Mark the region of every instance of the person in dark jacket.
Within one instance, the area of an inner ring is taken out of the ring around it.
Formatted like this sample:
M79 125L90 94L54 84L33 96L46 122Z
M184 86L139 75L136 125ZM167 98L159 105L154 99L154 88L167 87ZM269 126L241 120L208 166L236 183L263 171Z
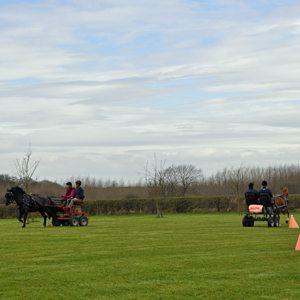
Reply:
M63 200L62 198L62 205L65 206L67 202L68 199L72 199L74 196L74 187L73 189L72 184L71 182L67 182L66 184L67 188L65 193L66 194L62 195Z
M248 185L248 190L246 190L244 194L246 198L246 194L249 193L253 193L255 195L256 199L260 196L259 195L258 191L253 188L254 187L254 183L252 182L251 181Z
M81 186L81 182L82 181L78 180L76 182L76 190L75 188L73 198L69 199L67 202L67 207L69 208L70 212L74 204L77 200L83 200L85 198L84 193L84 191L82 187Z
M259 192L259 197L261 193L265 193L269 194L272 199L273 196L271 191L267 186L267 181L263 180L265 181L262 181L262 187L259 191L258 194Z

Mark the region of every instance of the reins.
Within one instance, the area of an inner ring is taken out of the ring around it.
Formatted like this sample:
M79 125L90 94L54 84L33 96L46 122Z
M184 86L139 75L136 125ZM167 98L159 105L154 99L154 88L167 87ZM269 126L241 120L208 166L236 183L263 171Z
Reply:
M287 197L286 197L283 195L279 195L276 197L281 198L285 201L285 205L283 205L277 206L276 204L276 200L275 202L275 206L277 209L281 209L282 213L283 212L288 208L288 201Z

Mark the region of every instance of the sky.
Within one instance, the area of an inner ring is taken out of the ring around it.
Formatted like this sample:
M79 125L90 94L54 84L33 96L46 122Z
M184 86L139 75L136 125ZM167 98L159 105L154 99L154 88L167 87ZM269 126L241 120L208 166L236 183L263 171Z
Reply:
M263 166L300 163L300 2L292 0L238 0L194 0L111 0L107 1L81 0L60 1L0 0L0 174L13 174L15 159L22 157L31 143L33 161L41 159L37 174L40 179L54 180L71 176L86 176L115 180L136 181L143 177L144 166L153 164L155 154L158 162L165 161L165 165L193 164L208 175L226 167L249 166Z

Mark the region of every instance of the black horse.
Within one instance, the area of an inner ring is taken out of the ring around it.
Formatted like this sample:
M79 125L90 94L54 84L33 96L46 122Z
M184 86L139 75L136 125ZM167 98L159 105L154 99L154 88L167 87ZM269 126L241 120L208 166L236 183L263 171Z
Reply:
M47 214L48 216L48 224L50 227L50 218L57 219L56 210L56 206L51 200L48 196L44 195L34 194L30 195L25 193L23 189L17 186L10 189L8 189L5 195L6 200L5 204L8 205L15 201L18 207L19 211L19 216L18 220L23 223L23 229L26 225L27 214L30 212L35 212L39 211L44 218L44 222L42 227L46 227ZM24 214L24 220L21 219Z

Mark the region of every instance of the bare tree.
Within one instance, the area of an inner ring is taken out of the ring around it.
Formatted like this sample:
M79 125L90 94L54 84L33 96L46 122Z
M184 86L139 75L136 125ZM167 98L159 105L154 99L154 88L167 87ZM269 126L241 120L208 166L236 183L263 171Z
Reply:
M148 165L145 168L146 173L145 177L147 185L149 189L149 194L153 194L157 200L158 196L165 197L174 197L185 196L187 192L194 188L196 189L199 184L200 180L203 176L202 174L202 170L197 168L193 165L179 165L177 166L173 165L165 169L164 168L164 163L160 162L160 170L157 166L156 156L155 158L155 162L153 165L153 172L149 172Z
M32 193L32 192L34 188L34 182L39 178L35 177L34 179L34 175L39 165L40 161L39 159L31 164L31 158L32 154L31 145L29 145L29 147L24 156L23 156L21 161L17 158L15 161L15 171L13 171L14 174L18 179L22 188L24 188L26 193Z
M162 179L161 194L165 197L174 197L178 196L179 178L178 174L178 170L176 166L172 165L163 171L162 176L163 174Z
M189 189L197 184L203 175L202 174L202 169L198 168L197 169L194 165L188 164L190 165L181 165L177 166L178 179L180 191L181 196L185 196L185 195Z
M154 195L156 202L156 204L157 216L163 218L163 212L159 204L159 201L158 196L162 186L163 180L163 162L160 163L160 169L158 169L157 164L156 154L154 154L154 158L155 160L153 166L152 164L153 170L153 172L149 171L148 166L148 162L146 165L144 169L145 169L145 179L147 186L149 190L149 194L150 194Z
M229 172L229 182L235 192L235 193L237 196L238 210L239 214L241 213L240 208L240 200L242 193L245 189L246 182L248 178L249 168L244 167L242 163L239 168L232 168Z
M31 158L32 154L31 145L30 143L28 150L26 151L24 156L23 156L21 162L17 157L16 159L14 163L15 163L15 171L13 171L14 175L18 178L18 181L21 186L21 187L25 189L25 192L29 194L33 192L34 188L34 182L39 178L35 177L34 179L34 175L39 165L40 161L40 160L36 161L31 164ZM33 217L30 213L30 215L32 219L33 222ZM28 220L27 223L29 223Z

